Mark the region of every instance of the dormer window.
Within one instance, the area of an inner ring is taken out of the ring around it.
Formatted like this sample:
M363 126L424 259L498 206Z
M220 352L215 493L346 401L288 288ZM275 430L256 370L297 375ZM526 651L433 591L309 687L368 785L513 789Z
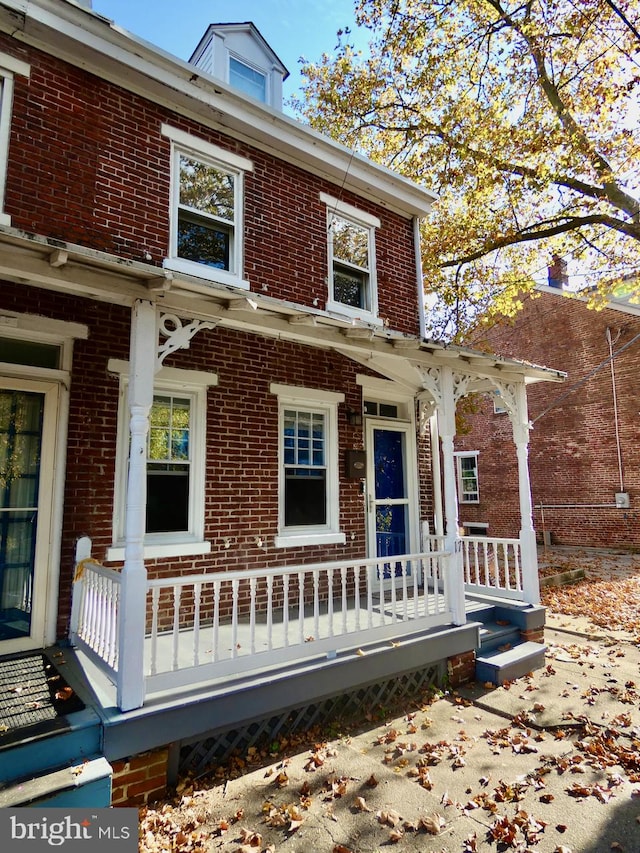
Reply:
M253 23L249 22L211 24L204 34L189 61L200 69L245 94L276 109L282 109L282 85L289 73L284 65Z
M265 74L234 57L230 55L229 64L229 80L230 84L246 93L250 96L265 103L267 102L267 80Z

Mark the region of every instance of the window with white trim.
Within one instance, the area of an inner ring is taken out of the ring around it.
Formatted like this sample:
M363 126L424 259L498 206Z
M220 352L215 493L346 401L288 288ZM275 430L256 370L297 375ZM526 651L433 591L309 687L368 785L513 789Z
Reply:
M508 411L502 399L501 393L498 389L493 392L493 406L495 414L506 414Z
M229 83L252 97L264 103L267 101L267 77L263 72L243 61L233 56L229 56Z
M4 212L7 170L10 134L13 103L14 75L18 74L27 78L30 74L30 66L16 58L0 53L0 225L11 225L10 216Z
M337 440L337 404L344 401L344 394L296 387L272 384L271 391L278 396L279 418L279 529L275 544L280 547L345 542L345 535L339 531L339 490Z
M210 544L204 541L204 520L206 424L207 387L217 384L216 374L162 368L155 385L152 405L149 416L149 430L147 440L147 491L145 556L175 556L209 552ZM111 371L121 373L120 403L117 444L117 480L114 510L114 544L108 553L108 559L120 559L123 555L125 532L127 482L129 448L128 363L112 360L108 366Z
M378 317L376 268L375 259L375 229L381 226L378 218L321 192L320 198L327 206L328 254L328 291L327 310L375 323L380 323Z
M250 285L242 279L243 265L243 207L244 173L253 168L251 161L165 125L162 132L172 140L171 181L172 185L170 251L163 266L187 274L246 288Z
M471 452L456 452L457 479L458 495L460 503L479 503L478 460L478 451Z

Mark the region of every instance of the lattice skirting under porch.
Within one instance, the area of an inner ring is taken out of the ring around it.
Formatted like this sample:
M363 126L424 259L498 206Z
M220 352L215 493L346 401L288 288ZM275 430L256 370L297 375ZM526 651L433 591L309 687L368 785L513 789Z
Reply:
M260 721L255 721L243 727L216 734L211 737L181 747L178 772L203 775L214 765L225 760L234 753L243 754L251 747L304 730L338 721L352 721L362 715L364 708L370 713L376 710L392 711L403 701L417 697L430 688L443 684L447 668L443 661L430 666L377 683L360 687L352 691L309 704Z

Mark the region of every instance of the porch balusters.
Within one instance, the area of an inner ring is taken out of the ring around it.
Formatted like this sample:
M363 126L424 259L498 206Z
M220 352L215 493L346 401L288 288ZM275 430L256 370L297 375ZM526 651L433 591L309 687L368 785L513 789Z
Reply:
M271 569L149 579L149 689L164 689L196 679L193 670L199 669L198 679L222 677L317 656L332 658L341 651L348 651L375 640L392 640L430 627L451 624L450 585L446 551L426 554ZM204 625L211 625L211 632L202 630Z

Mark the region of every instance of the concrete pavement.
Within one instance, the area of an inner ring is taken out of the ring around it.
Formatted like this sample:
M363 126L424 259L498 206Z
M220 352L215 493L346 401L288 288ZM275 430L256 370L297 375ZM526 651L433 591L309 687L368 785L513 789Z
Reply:
M640 648L630 644L588 640L562 631L549 630L546 668L502 688L475 685L415 707L393 720L342 736L304 752L251 770L242 776L211 787L188 786L179 807L164 813L163 820L174 827L190 826L195 851L269 850L302 853L374 853L393 847L399 850L446 853L482 853L500 850L537 853L640 853Z

